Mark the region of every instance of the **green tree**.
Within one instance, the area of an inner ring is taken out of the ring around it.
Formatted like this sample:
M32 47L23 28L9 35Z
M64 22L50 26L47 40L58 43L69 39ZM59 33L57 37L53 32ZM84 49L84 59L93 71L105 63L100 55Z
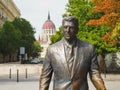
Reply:
M3 26L0 30L0 52L3 56L5 59L5 56L9 55L9 61L11 61L11 58L12 54L16 53L18 51L20 39L21 39L21 32L15 28L13 24L11 22L7 21L6 21Z
M58 41L63 37L62 32L62 27L60 27L58 31L57 30L56 34L51 36L50 41L51 39L51 44L52 44Z
M21 44L19 44L23 47L25 47L25 50L28 55L28 57L32 55L34 47L33 49L34 45L34 41L35 41L34 33L35 33L34 29L30 23L25 19L21 18L16 18L13 22L13 24L16 28L17 29L20 31L21 31L22 35Z
M99 19L97 18L102 17L100 16L104 14L103 13L95 14L94 15L91 11L94 7L95 6L91 3L83 0L69 0L67 5L66 6L66 13L62 16L64 17L70 15L74 16L75 17L79 20L79 29L83 31L89 31L95 29L93 27L91 28L86 25L86 24L90 19L94 18Z
M97 13L102 12L105 14L98 19L91 19L87 24L87 25L92 26L97 26L95 27L102 26L110 26L111 28L110 27L109 32L106 33L102 38L103 41L106 42L106 47L107 49L111 49L111 46L115 48L117 47L119 43L119 39L118 38L120 34L119 26L120 24L120 1L118 0L92 0L92 2L96 5L94 9L93 10L92 9L93 13ZM114 51L116 51L115 49Z
M95 5L90 2L88 2L84 0L69 0L67 5L66 12L63 16L71 15L75 17L79 20L79 31L77 37L78 35L78 38L89 43L93 44L96 48L96 49L99 54L106 53L116 51L116 47L112 47L109 43L109 48L106 48L106 44L104 41L103 42L101 38L109 31L110 27L106 26L94 27L96 26L88 26L87 23L89 20L94 19L98 19L103 15L105 14L102 12L97 13L93 13L92 10L94 9Z
M42 52L43 49L39 43L40 42L35 41L34 44L33 48L33 52L32 55L35 56L39 56L40 52Z

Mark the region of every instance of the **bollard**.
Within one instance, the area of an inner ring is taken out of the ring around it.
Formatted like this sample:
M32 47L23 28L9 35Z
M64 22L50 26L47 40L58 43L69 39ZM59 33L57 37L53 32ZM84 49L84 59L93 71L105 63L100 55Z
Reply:
M11 79L11 69L10 67L9 75L9 79Z
M19 82L19 70L17 68L17 82Z
M27 78L27 67L25 71L26 71L26 80Z
M104 76L106 79L106 68L104 68Z

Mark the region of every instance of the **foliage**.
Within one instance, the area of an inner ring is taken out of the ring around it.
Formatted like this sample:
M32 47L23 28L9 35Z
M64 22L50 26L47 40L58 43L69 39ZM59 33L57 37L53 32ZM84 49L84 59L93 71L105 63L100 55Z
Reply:
M96 5L94 9L93 8L93 13L97 13L102 12L105 14L99 18L101 19L95 20L97 19L94 19L90 20L87 24L87 25L99 27L97 26L104 26L102 25L106 26L110 26L111 28L102 38L103 41L106 42L106 47L110 48L109 47L109 44L112 44L110 45L114 47L119 46L116 44L119 44L119 40L118 38L120 34L119 26L120 20L119 22L120 18L120 1L118 0L95 0L97 1L93 0L91 1ZM95 2L98 1L97 3Z
M106 47L106 45L107 43L103 41L102 41L101 37L108 31L109 31L109 26L108 28L103 26L100 27L95 29L89 32L85 32L81 31L78 32L78 38L80 38L82 40L92 44L96 47L96 51L100 54L109 53L109 52L113 52L117 51L117 48L111 46L113 45L109 44L108 43L109 48Z
M119 14L114 13L110 13L110 14L106 12L97 12L96 6L94 5L98 5L102 8L98 8L100 9L105 7L107 8L109 6L101 5L100 6L100 2L105 1L103 0L92 0L92 4L91 2L89 2L82 0L69 0L67 5L66 6L66 13L62 16L65 17L69 15L71 15L75 17L79 20L79 31L77 37L82 40L92 44L96 47L96 51L100 54L108 53L110 52L114 52L118 51L118 47L112 47L114 46L110 43L105 42L103 39L104 35L107 35L105 34L110 32L109 31L115 24L116 26L116 21L117 21L119 16L117 15ZM60 35L58 33L52 37L52 39L54 43L60 39L58 39L56 38L61 36L61 32ZM112 32L111 36L116 36L119 30L118 30L119 28L117 24L116 29L115 31L114 29L114 33ZM108 0L106 0L107 3ZM118 39L120 38L115 38ZM58 32L60 32L59 30Z
M0 54L4 55L2 56L5 57L9 55L9 62L10 60L12 55L16 54L18 53L19 55L19 48L21 47L25 47L25 53L27 53L28 57L29 57L36 53L41 52L42 48L39 44L39 43L35 41L34 32L35 34L34 29L28 21L22 18L16 18L15 20L11 22L7 21L4 24L4 25L0 27Z
M7 56L7 55L11 56L11 54L16 53L18 51L20 39L21 39L21 32L15 28L13 24L10 22L6 21L0 31L0 51L3 56Z
M53 44L58 41L63 37L62 32L62 26L61 28L60 26L59 31L56 32L56 34L51 36L50 41L51 39L51 44Z
M96 48L97 52L101 54L102 53L104 53L114 51L115 48L113 48L109 49L105 47L106 43L102 41L101 37L103 37L106 33L107 32L109 31L110 27L104 26L97 27L93 26L90 26L86 25L87 22L92 19L96 19L96 20L100 18L100 17L104 15L104 13L102 12L97 13L93 13L92 10L94 9L95 5L93 3L89 2L89 3L83 0L69 0L69 3L67 5L67 13L63 15L65 16L70 15L71 15L75 17L79 20L79 31L77 37L78 35L78 38L89 43L93 44ZM109 46L111 46L110 44Z
M114 29L113 29L103 37L102 36L102 40L105 40L107 43L112 45L113 46L118 46L120 43L120 37L119 39L120 31L120 22L118 22L115 27ZM116 47L119 48L120 48L120 47Z
M39 53L40 51L41 53L43 48L40 46L39 42L35 41L34 43L33 50L33 54L31 55L35 55Z
M21 45L20 43L21 47L25 47L25 50L29 57L30 56L31 56L33 52L34 43L35 39L34 34L34 32L35 34L34 29L28 21L22 18L16 18L13 22L13 24L16 28L17 29L22 33Z

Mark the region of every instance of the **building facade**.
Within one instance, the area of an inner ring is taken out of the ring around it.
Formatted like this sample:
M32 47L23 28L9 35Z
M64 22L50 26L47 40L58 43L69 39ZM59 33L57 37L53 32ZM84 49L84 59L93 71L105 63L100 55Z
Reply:
M14 3L13 0L0 0L0 25L2 25L6 20L11 21L12 21L16 18L14 17L20 17L21 13L20 15L20 11Z
M42 27L42 32L40 36L38 41L39 41L41 46L43 47L43 51L41 53L41 57L44 58L46 53L47 48L51 42L50 41L50 37L56 33L56 29L55 25L50 19L50 15L48 12L48 18L45 22Z

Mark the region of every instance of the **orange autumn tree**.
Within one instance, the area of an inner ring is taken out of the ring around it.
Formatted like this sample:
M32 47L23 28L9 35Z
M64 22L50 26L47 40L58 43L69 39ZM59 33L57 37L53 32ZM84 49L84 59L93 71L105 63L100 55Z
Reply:
M101 17L101 18L97 20L93 19L88 22L87 25L92 26L97 26L95 27L102 26L109 26L111 27L110 31L105 34L102 38L102 40L109 44L111 44L113 46L117 45L119 42L119 40L117 39L120 34L120 0L91 0L92 3L95 4L95 9L94 7L93 13L99 13L101 12L105 14Z

